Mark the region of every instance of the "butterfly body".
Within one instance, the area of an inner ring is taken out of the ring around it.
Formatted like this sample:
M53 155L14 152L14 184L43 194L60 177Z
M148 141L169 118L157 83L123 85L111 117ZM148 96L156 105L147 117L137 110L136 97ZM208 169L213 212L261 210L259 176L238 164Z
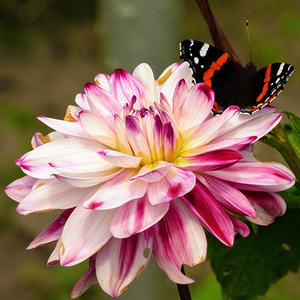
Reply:
M192 75L195 83L203 82L212 88L215 94L215 103L212 112L215 114L220 114L228 107L232 105L238 105L241 113L251 114L269 103L282 91L285 84L291 75L294 69L292 65L284 63L277 63L271 64L257 71L256 65L250 61L244 68L227 53L215 47L205 43L191 40L185 40L180 45L180 57L183 61L187 61L192 71Z

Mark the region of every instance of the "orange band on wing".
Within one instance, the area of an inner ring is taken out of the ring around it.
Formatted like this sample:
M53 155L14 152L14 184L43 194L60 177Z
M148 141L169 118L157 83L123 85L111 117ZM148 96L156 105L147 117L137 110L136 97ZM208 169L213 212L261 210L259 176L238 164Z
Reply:
M271 78L270 73L271 75L271 66L270 64L267 68L266 73L264 80L264 85L262 91L256 100L256 102L260 102L260 101L266 94L268 90L270 78Z
M216 62L212 62L212 63L209 69L204 73L203 78L203 82L207 84L210 88L212 84L211 79L216 71L220 70L221 68L227 61L230 56L226 53L224 53Z

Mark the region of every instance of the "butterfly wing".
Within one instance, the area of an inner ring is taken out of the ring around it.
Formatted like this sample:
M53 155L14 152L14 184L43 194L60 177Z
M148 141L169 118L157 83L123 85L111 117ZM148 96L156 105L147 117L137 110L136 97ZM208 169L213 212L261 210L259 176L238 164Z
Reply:
M242 66L225 52L217 48L206 43L192 40L186 40L180 43L180 59L189 63L189 66L192 71L192 75L196 83L203 82L213 89L215 96L215 103L212 111L217 114L221 113L230 105L231 97L235 85L238 81Z
M256 73L252 82L251 90L249 94L248 102L250 105L240 110L243 113L251 113L262 108L264 106L271 102L273 99L277 97L280 92L284 89L284 86L294 71L294 67L292 65L285 63L273 63L261 69Z

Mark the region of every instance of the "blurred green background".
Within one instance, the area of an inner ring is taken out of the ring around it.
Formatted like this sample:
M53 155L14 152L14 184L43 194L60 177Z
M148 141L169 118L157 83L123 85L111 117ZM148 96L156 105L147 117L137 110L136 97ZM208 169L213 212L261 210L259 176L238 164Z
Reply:
M146 62L153 66L156 77L171 63L179 60L178 45L181 40L190 38L212 43L208 30L194 0L143 1L139 0L88 0L84 1L58 0L0 0L0 123L1 153L0 157L1 191L11 182L24 174L14 165L14 161L27 151L31 150L30 141L33 134L38 131L46 134L51 130L37 121L36 116L41 115L62 119L67 105L74 104L75 95L83 90L83 85L100 72L111 73L116 66L124 68L131 72L140 62ZM300 0L277 0L229 1L211 0L211 6L216 17L242 62L246 64L249 59L249 50L244 20L249 19L253 60L260 68L272 62L289 62L295 66L295 71L284 91L274 103L279 111L290 111L300 116L299 94L300 66ZM2 192L0 203L0 298L6 300L14 299L31 300L59 300L68 299L68 294L88 265L84 263L69 269L58 266L45 267L52 249L53 245L30 251L24 251L33 238L57 216L58 212L22 216L15 213L16 204ZM119 299L179 299L176 287L157 266L153 259L143 273ZM191 287L193 299L222 299L220 288L210 268L209 260L198 266L186 269L187 275L197 280ZM289 274L273 286L261 300L300 300L300 272ZM255 154L261 159L283 161L276 152L264 145L257 145ZM93 286L80 299L111 299L97 286Z

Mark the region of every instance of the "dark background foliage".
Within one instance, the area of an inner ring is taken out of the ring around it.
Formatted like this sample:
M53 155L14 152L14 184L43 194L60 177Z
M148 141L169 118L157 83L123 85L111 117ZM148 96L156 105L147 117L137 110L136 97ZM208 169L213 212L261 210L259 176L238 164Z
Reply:
M105 63L108 54L103 52L107 41L103 37L103 25L100 21L105 5L105 1L95 0L77 1L65 0L0 0L0 132L1 146L0 165L1 191L8 184L24 174L14 165L14 160L31 149L30 140L36 130L46 134L51 130L36 120L36 116L41 115L62 119L67 105L74 104L75 95L83 90L84 82L92 81L97 72L112 71ZM232 1L211 0L211 5L214 13L232 45L243 63L247 63L249 59L249 51L244 20L249 19L253 59L259 67L275 62L285 61L295 65L295 71L285 90L274 103L280 111L290 111L299 116L300 112L299 99L300 60L299 56L300 42L300 4L298 0ZM74 285L86 268L86 263L70 268L63 268L59 266L46 267L46 262L54 245L26 252L25 249L30 242L57 214L56 212L31 215L26 217L18 215L15 211L16 204L2 193L0 203L0 291L1 299L44 300L59 300L68 299L68 295ZM144 272L120 299L178 299L175 283L171 283L152 260ZM178 11L178 41L188 38L211 42L208 30L194 1L174 1L178 7L170 7L170 15L174 10ZM198 266L186 269L187 274L197 280L191 287L193 299L222 299L221 290L208 261ZM300 298L299 272L295 264L291 270L299 273L290 273L271 287L265 296L257 298L268 300L295 300ZM260 159L272 159L283 162L279 154L266 145L258 145L256 152ZM109 299L97 285L80 298L84 299ZM178 47L169 47L169 55L175 59L155 68L156 76L171 62L178 59ZM286 223L284 227L292 243L299 240L299 228L290 228ZM251 259L251 267L261 270L260 253L271 249L255 249L257 255ZM264 262L285 273L278 261L273 261L271 252L269 258ZM149 40L149 46L160 42L169 32L157 32L157 40ZM262 235L277 228L283 221L279 221L268 228L259 229ZM210 253L220 258L214 260L213 269L218 262L221 266L225 249L222 254ZM238 241L236 251L240 242L247 244L253 243L254 235L246 239ZM145 60L142 53L136 60L135 66ZM160 47L156 46L155 55L162 55ZM219 242L210 237L209 241L212 245ZM271 283L276 281L270 277ZM112 36L116 33L109 32Z

